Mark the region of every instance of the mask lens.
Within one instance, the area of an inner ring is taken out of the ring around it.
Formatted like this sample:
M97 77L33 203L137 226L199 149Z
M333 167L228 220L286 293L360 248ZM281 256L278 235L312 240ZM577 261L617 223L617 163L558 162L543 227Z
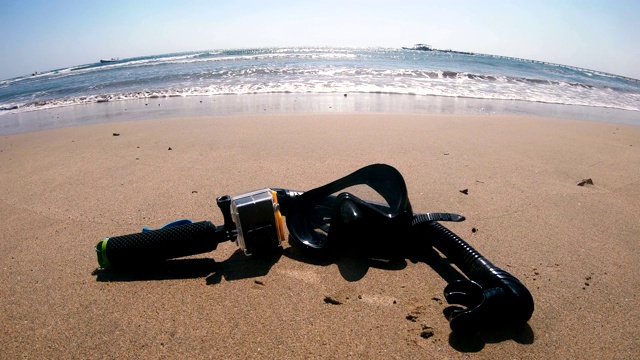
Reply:
M408 219L410 225L412 213L407 194L406 186L400 173L393 167L381 164L377 164L368 166L342 178L321 187L308 191L296 198L287 216L287 226L292 237L309 247L318 249L326 246L330 237L336 234L338 227L341 233L351 234L371 228L378 229L382 226L388 228ZM395 221L401 217L403 221Z

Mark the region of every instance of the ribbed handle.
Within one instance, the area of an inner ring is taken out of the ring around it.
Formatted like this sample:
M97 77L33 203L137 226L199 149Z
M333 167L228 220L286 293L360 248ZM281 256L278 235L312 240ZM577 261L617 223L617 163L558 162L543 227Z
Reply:
M208 221L193 223L126 235L107 238L99 242L96 247L99 265L104 268L114 267L134 267L153 262L214 251L218 243L216 236L216 226Z

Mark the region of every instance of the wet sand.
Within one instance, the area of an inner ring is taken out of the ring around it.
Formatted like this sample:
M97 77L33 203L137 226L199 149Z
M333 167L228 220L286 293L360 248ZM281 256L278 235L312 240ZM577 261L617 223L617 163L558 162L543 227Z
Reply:
M451 115L459 116L484 115L535 116L625 124L640 125L640 116L638 112L618 109L567 105L510 100L480 99L457 97L431 96L417 96L393 94L361 93L339 94L285 94L276 93L270 94L221 95L217 96L165 97L123 101L111 101L94 104L50 108L37 111L0 112L0 135L110 122L117 122L135 120L150 120L192 117L276 115L301 114L334 115L347 113L368 114L390 114Z
M640 202L640 126L525 116L500 116L338 113L314 115L303 114L193 117L104 123L0 136L0 254L1 321L0 347L5 358L240 358L346 358L460 358L472 353L481 358L639 358L640 354L639 266ZM221 244L214 252L170 263L143 274L121 274L98 269L94 246L103 237L138 232L142 226L157 227L182 217L223 223L214 198L270 186L304 190L319 186L371 163L386 163L397 168L405 178L414 212L443 211L465 214L465 223L445 224L493 262L519 278L531 290L536 307L532 318L524 328L487 332L468 339L452 334L442 311L447 307L442 292L447 282L441 275L456 272L444 259L381 262L344 255L324 260L301 255L287 243L281 256L271 259L246 258L232 243ZM591 178L594 185L576 186L584 178ZM426 329L434 333L429 337L420 336Z

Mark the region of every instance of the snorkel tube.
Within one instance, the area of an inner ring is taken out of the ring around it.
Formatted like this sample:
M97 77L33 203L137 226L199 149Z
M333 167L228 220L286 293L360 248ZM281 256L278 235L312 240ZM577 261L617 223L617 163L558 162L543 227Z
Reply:
M396 169L388 165L374 164L320 187L304 192L275 188L269 188L250 192L232 197L227 195L217 198L217 204L223 214L224 224L218 227L207 221L195 223L188 220L181 220L168 224L157 230L144 229L142 233L106 238L95 246L101 268L129 269L168 259L213 251L221 241L235 241L246 255L259 254L281 249L285 237L282 216L286 216L286 224L291 238L312 253L327 251L345 246L363 250L373 247L388 247L388 241L425 241L443 254L469 278L451 283L444 288L444 297L452 306L445 311L453 333L472 334L484 328L522 325L531 318L534 308L533 298L528 290L517 278L494 265L462 239L439 222L466 220L462 215L447 213L413 213L404 179ZM364 200L348 189L363 185L370 193L377 194L381 201Z
M493 327L517 327L527 322L531 317L534 310L533 298L527 288L516 277L494 265L461 238L438 222L417 222L413 226L424 227L426 231L426 237L432 241L432 246L441 252L467 276L470 280L458 280L447 285L444 290L444 296L448 303L454 305L462 305L463 307L453 306L447 309L447 315L452 331L461 334L472 334L484 328Z

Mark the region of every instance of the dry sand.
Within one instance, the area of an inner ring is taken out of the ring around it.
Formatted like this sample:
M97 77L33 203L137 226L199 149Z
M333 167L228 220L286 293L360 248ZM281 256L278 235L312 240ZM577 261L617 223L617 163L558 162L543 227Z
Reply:
M640 244L640 126L529 117L394 115L289 115L193 118L111 123L0 136L0 340L1 358L403 358L457 358L472 355L482 358L640 358ZM306 190L335 179L366 165L379 162L395 166L405 177L414 211L453 211L467 216L467 222L447 225L493 262L518 277L531 290L537 307L527 326L513 331L484 333L468 340L452 335L442 311L445 280L427 263L406 261L380 265L343 256L333 261L297 260L287 243L283 255L273 261L246 258L229 242L195 260L175 261L158 271L133 277L99 270L93 248L102 237L137 232L144 225L155 227L182 217L222 223L214 198L269 186ZM430 327L434 335L426 339L420 336L424 325ZM594 185L576 186L584 177L593 179ZM340 306L324 302L325 296L341 301Z

